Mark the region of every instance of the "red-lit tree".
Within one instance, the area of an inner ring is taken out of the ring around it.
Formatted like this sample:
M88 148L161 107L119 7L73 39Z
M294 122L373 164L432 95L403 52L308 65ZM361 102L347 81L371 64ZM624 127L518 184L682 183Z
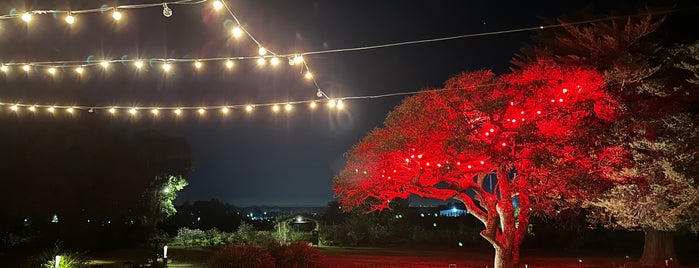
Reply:
M519 248L526 234L530 212L549 214L566 207L583 197L577 186L593 181L599 170L614 163L619 149L598 150L593 138L604 123L613 120L617 113L615 100L603 90L604 82L597 72L555 66L551 64L541 63L497 79L489 70L461 74L447 81L444 90L426 91L408 98L388 115L383 128L375 129L348 152L346 167L334 178L334 190L345 210L370 202L372 210L386 209L393 198L406 198L412 195L443 200L453 199L463 202L470 213L486 226L481 234L495 249L494 268L515 267L519 261ZM493 188L486 187L484 181L492 175L497 180Z

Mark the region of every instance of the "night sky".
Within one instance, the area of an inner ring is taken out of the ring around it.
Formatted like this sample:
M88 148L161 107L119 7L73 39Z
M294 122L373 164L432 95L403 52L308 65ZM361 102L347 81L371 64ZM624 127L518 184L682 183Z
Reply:
M333 199L332 178L344 166L343 153L372 129L381 125L386 115L403 97L387 98L345 101L345 110L337 111L321 107L311 112L306 105L297 105L291 113L274 113L268 108L259 108L249 115L239 109L224 117L212 111L202 118L192 113L178 119L166 114L156 119L144 114L133 120L123 115L104 122L115 133L124 128L153 127L170 135L184 137L190 143L194 164L188 186L180 194L177 202L216 199L236 205L322 206ZM538 26L543 18L554 18L590 5L588 1L521 1L373 1L263 0L247 1L237 0L226 2L247 29L266 47L278 53L288 53L353 47ZM137 74L132 66L113 65L106 72L94 67L79 79L68 69L52 77L40 68L27 75L17 69L0 79L0 101L7 102L95 105L186 106L283 102L316 99L314 85L303 79L298 68L283 64L275 68L255 66L254 61L240 61L232 71L226 71L221 62L206 63L202 72L195 72L190 64L175 64L172 72L166 75L155 65ZM4 62L135 58L255 56L256 48L249 39L233 40L230 36L230 17L223 12L214 12L208 3L187 6L171 5L174 15L165 19L160 8L125 10L123 20L115 24L108 13L79 15L75 24L68 27L60 17L36 16L28 26L19 19L0 21L0 59ZM305 57L322 90L331 97L360 96L412 91L439 86L448 78L463 71L491 69L498 73L507 72L511 58L534 32L524 32L415 45L351 52L313 55ZM85 9L115 1L1 1L0 13L8 13L13 8L21 12L27 9ZM602 13L612 8L623 14L629 14L637 3L599 5L605 0L591 5ZM104 115L85 113L77 117L103 120ZM146 1L120 1L119 4L142 3ZM73 120L65 116L55 120Z

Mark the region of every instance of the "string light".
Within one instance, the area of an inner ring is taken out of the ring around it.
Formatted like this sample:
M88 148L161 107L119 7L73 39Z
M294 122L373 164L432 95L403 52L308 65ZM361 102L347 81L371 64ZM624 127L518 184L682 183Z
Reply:
M174 110L174 112L176 115L180 115L182 112L183 111L179 108L178 108Z
M66 109L67 112L72 114L74 112L74 108L71 107Z
M261 56L265 55L267 54L267 50L263 47L260 47L258 50L258 54Z
M119 12L117 8L114 8L114 12L112 14L113 19L116 21L117 21L121 20L122 16L121 12Z
M53 113L54 113L55 109L54 107L48 107L47 110L48 112Z
M277 57L273 57L270 61L270 64L274 66L278 65L279 63L279 59Z
M310 79L314 77L313 76L311 72L309 71L307 71L304 76L306 79Z
M253 106L251 105L247 105L245 108L246 112L251 112L253 108Z
M30 71L30 65L26 64L21 68L25 71L28 72Z
M217 0L213 2L213 7L215 10L219 10L223 7L223 3L219 0Z
M13 111L18 111L18 105L14 104L16 105L12 105L10 109Z
M309 104L310 108L315 109L317 106L316 102L314 101L313 101Z
M172 66L168 63L164 63L162 66L163 70L166 72L170 71L171 67Z
M336 104L334 100L333 101L332 99L328 101L328 106L332 108L335 107Z
M295 64L299 64L303 62L304 62L303 56L301 55L296 55L293 57L293 61Z
M72 25L75 21L75 17L69 12L67 16L65 18L65 22L70 25Z
M229 108L227 107L223 107L221 110L222 113L224 114L228 114L229 112Z
M28 12L26 13L24 13L21 17L22 20L28 23L31 21L32 17L32 15Z
M51 74L51 75L55 74L56 70L56 68L52 67L51 66L48 70L49 74Z
M108 110L111 114L115 114L116 113L116 109L113 107Z
M337 104L336 105L337 109L343 109L344 107L344 105L342 99L338 99L340 100L337 100Z
M139 60L138 60L134 62L134 66L138 69L139 69L143 67L143 61Z
M0 66L0 71L5 72L9 71L8 70L8 67L4 65Z
M242 29L239 27L234 27L231 31L232 34L234 38L236 38L240 37L243 33Z
M285 106L285 110L287 111L291 111L292 107L290 104L286 104Z
M83 73L83 67L76 67L75 70L76 73L81 74Z
M129 108L129 112L131 115L135 115L137 113L137 109L135 108L131 108L130 110Z
M260 58L257 60L257 64L260 66L266 65L265 64L266 62L264 58Z
M29 109L28 107L29 111L34 112L36 111L36 106L32 105L34 106L30 106Z
M279 111L279 107L276 103L272 108L274 112L275 112Z
M196 69L200 69L202 67L202 63L199 61L195 61L194 65Z
M234 65L233 61L231 60L227 60L226 63L225 62L227 68L229 69L233 67Z
M200 108L199 110L198 108L198 112L200 115L205 113L206 110L204 108Z
M101 66L106 69L109 65L109 61L105 61L107 60L103 61L100 63Z
M159 111L157 108L155 108L151 110L151 113L154 115L158 115Z
M168 7L167 3L163 3L163 10L162 12L165 17L171 17L172 15L172 10Z

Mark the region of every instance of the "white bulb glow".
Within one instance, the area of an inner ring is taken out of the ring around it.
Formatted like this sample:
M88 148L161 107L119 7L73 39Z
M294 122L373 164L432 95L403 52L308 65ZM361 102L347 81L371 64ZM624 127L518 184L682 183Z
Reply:
M304 60L302 55L296 55L295 57L294 55L293 62L296 64L302 63Z
M279 63L279 59L277 57L273 57L270 61L270 64L274 66L278 65Z
M219 10L223 7L223 3L221 1L217 0L213 2L213 7L215 10Z
M155 115L157 115L159 112L160 111L156 108L155 108L151 110L151 113Z
M103 61L99 64L104 68L107 68L109 66L109 62L107 61Z
M129 108L129 113L133 115L134 115L138 112L137 111L135 108L131 108L130 110Z
M258 50L259 55L263 55L267 54L267 50L263 47L260 47Z
M48 69L49 74L53 75L54 74L56 73L56 69L53 67L52 67Z
M252 111L253 107L252 105L247 105L245 109L246 111L247 112L248 112Z
M180 115L182 112L183 111L179 108L178 108L174 110L174 112L176 115Z
M337 100L337 104L336 105L337 109L343 109L344 107L343 101L341 100Z
M162 67L165 72L166 72L170 71L171 67L172 66L168 63L164 63Z
M29 22L31 21L32 17L32 15L28 12L26 13L24 13L21 17L22 20L28 23Z
M71 107L66 109L67 112L72 114L74 112L74 108Z
M3 65L1 66L0 67L0 71L5 72L7 72L9 68L7 66Z
M227 114L229 112L229 108L225 107L224 106L221 110L221 111L223 114Z
M317 106L317 105L315 101L314 101L310 103L310 108L316 108Z
M204 114L205 113L205 109L204 108L200 108L198 111L199 114Z
M56 110L55 109L54 107L51 107L47 108L47 111L51 113L52 113Z
M328 106L332 108L335 107L336 104L334 100L329 100L328 102Z
M241 36L243 33L242 29L239 27L234 27L231 32L233 36L233 37L237 38Z
M27 109L29 109L29 111L34 112L36 111L36 106L31 106Z
M13 111L17 111L18 109L18 105L14 104L16 105L12 105L10 109Z
M274 112L275 110L275 112L279 111L279 107L276 103L272 108Z
M138 60L134 62L134 66L139 69L143 67L143 61L139 60Z
M69 24L73 24L75 21L75 17L69 14L69 16L68 14L65 18L66 23Z
M117 21L118 21L122 18L122 14L117 10L115 10L112 14L113 19Z
M285 110L287 111L291 111L292 107L290 104L286 104L285 106Z
M26 64L28 65L24 65L22 68L23 70L27 72L30 71L30 65Z
M194 65L196 69L200 69L202 67L202 63L200 61L196 61L194 64Z
M229 60L227 60L226 63L226 67L230 69L230 67L231 69L234 65L233 61Z
M261 66L265 65L266 62L264 58L260 58L257 60L257 64Z
M313 76L311 72L309 71L307 71L304 76L306 79L311 79Z
M82 74L83 72L83 67L76 67L75 72L79 74Z
M113 107L108 110L111 114L115 114L116 113L116 109Z

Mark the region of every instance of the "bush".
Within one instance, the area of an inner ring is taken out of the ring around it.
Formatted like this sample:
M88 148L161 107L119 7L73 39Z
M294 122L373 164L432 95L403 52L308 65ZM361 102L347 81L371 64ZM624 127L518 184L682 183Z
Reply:
M276 267L279 268L312 268L323 267L323 256L317 248L309 246L307 242L295 241L287 245L269 244L269 251L274 258Z
M241 245L239 246L229 245L223 247L215 252L211 258L210 263L210 267L221 268L245 268L249 267L264 268L274 268L275 262L268 250L250 245Z
M58 244L53 247L45 250L38 254L29 258L24 267L31 268L41 267L42 268L55 268L55 258L58 254L61 256L58 268L77 268L88 267L87 263L89 260L84 254L75 252L69 252L65 251L60 248L60 244Z

